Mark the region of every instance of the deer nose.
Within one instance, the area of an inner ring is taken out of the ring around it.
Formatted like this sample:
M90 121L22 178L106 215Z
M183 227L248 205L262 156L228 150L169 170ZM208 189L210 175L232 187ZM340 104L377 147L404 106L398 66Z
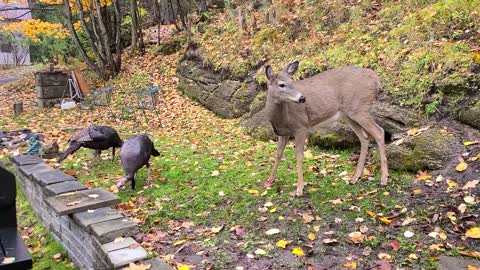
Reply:
M306 98L303 96L302 95L299 99L300 104L301 103L305 103L306 102Z

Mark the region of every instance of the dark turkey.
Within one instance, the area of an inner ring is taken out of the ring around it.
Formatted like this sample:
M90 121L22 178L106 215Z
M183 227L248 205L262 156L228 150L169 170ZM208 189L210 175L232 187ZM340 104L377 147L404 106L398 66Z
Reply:
M112 152L112 162L115 155L115 147L122 147L123 142L117 132L113 128L106 126L101 126L93 125L80 131L74 135L69 139L70 145L68 149L64 152L58 160L58 163L62 162L68 155L72 154L82 147L96 150L94 155L99 156L102 150L106 150L113 147Z
M151 173L149 165L149 160L152 154L154 156L159 156L160 154L155 148L153 143L150 139L147 134L141 134L132 137L126 140L123 145L120 152L120 159L125 172L125 177L124 177L118 181L117 186L120 189L127 181L131 181L131 185L132 189L135 189L135 180L134 178L137 171L145 165L146 165L147 169L147 177L146 182L148 186L151 182Z

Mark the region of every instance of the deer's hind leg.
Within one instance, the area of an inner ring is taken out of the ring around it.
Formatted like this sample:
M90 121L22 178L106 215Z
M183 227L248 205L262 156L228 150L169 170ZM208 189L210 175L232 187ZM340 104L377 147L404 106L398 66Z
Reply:
M349 117L360 125L368 134L374 138L379 148L380 155L381 169L381 185L386 185L388 180L388 168L386 155L385 150L384 130L375 122L370 114L359 114L350 116Z
M363 172L364 167L368 151L368 148L369 140L367 132L357 123L353 120L349 118L347 118L348 121L350 126L355 133L359 139L361 146L360 156L357 164L356 171L354 175L351 180L351 183L354 184L358 181Z

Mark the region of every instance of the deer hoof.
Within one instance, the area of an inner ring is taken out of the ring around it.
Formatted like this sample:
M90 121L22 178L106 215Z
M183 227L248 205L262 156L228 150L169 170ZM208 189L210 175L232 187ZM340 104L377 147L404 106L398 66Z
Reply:
M299 197L303 196L303 189L301 190L297 190L295 194L298 198Z
M355 176L353 177L352 178L350 181L351 184L356 184L358 182L359 178L360 177Z
M386 177L381 179L381 184L382 186L386 186L388 181L388 178Z
M263 184L265 188L269 188L270 187L275 183L275 179L270 179L270 178L266 180Z

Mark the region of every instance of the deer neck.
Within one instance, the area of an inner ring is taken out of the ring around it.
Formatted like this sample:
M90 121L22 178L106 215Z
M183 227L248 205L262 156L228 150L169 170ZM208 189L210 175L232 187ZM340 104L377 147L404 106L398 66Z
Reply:
M284 102L279 102L277 103L272 100L273 98L267 95L267 100L266 107L268 120L270 121L274 130L277 135L284 135L282 130L288 129L288 123L289 119L288 110L288 105Z

